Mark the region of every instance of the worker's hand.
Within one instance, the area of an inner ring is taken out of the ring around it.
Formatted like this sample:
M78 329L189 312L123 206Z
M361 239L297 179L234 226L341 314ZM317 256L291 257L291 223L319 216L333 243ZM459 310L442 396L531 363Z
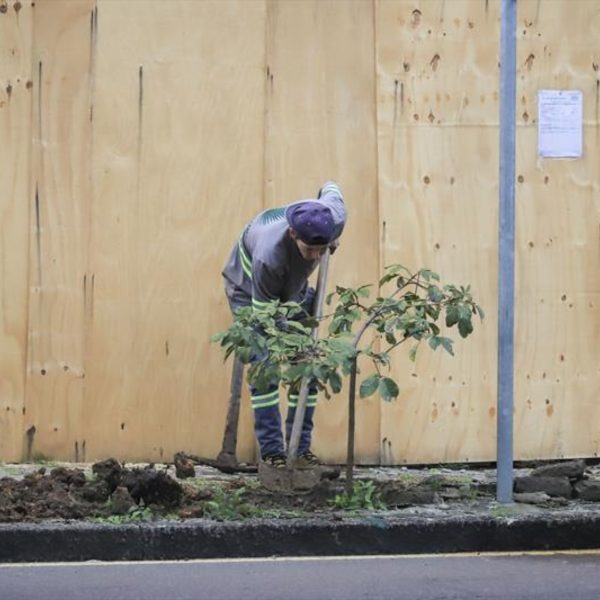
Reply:
M279 314L275 316L275 325L279 331L283 332L284 333L288 332L289 329L288 324L288 319L283 315Z
M316 292L315 288L308 286L305 293L304 297L301 303L302 308L308 315L312 316L314 313L314 305L316 297Z
M323 184L319 190L317 195L317 199L320 199L323 193L323 189L329 184L335 184L335 182L331 180L328 180Z

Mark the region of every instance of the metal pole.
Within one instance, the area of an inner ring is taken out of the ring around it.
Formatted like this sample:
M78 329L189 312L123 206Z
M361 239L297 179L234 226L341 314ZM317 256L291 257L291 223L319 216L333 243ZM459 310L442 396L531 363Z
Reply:
M513 502L513 406L514 384L514 286L515 198L516 61L516 24L517 0L502 0L500 64L500 126L499 209L499 298L498 321L498 371L497 394L498 401L497 420L497 500L501 503Z

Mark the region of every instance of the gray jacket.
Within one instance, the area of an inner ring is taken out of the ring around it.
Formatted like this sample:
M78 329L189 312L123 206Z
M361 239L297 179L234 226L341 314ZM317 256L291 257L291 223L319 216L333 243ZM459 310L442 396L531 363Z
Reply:
M308 278L318 264L317 260L313 261L305 260L301 255L295 242L289 235L289 225L285 217L285 207L265 210L256 216L245 228L241 236L233 248L228 261L223 271L226 293L232 310L249 305L259 308L262 303L276 300L301 302L306 292ZM338 185L333 182L327 182L321 189L320 196L317 201L326 204L332 212L335 228L334 240L338 239L342 232L347 218L342 193Z

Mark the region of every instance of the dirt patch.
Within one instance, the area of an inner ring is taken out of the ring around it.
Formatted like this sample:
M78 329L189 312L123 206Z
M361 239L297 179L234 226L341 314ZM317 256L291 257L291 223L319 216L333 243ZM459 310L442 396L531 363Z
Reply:
M146 508L150 510L145 516L165 514L181 505L184 493L181 485L162 470L158 470L151 466L141 469L126 469L113 459L92 465L92 476L86 476L83 470L58 467L51 470L49 474L44 467L20 480L8 477L0 478L0 522L35 521L49 519L65 519L106 518L112 515L123 515L136 508Z
M334 518L341 511L395 509L437 503L465 502L482 496L491 497L491 492L471 481L447 477L376 479L357 478L356 496L348 500L343 493L343 480L325 480L307 493L281 494L268 491L259 484L256 475L198 476L179 480L171 475L175 470L151 465L128 469L112 458L86 469L59 467L50 470L42 468L21 478L5 477L0 480L0 522L37 521L52 519L82 520L91 519L113 523L164 518L179 519L203 517L221 520L232 520L254 517L289 518L327 513Z

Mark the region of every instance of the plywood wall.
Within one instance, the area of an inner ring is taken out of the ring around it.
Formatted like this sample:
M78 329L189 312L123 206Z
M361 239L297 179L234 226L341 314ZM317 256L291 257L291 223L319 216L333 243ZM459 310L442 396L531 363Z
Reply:
M2 233L0 351L0 460L39 456L88 461L109 456L132 460L169 460L178 449L214 457L219 450L227 405L230 367L207 338L230 322L219 273L243 224L261 209L314 195L325 179L337 179L345 191L350 217L342 246L333 259L330 286L375 281L384 265L399 261L413 268L429 266L454 283L471 283L488 319L467 342L457 342L455 358L422 348L415 363L399 355L393 370L401 386L401 398L387 405L374 398L359 403L357 451L361 463L395 463L494 460L496 407L499 49L500 3L496 0L247 0L185 1L39 0L34 3L0 0L0 165L0 229ZM517 241L515 452L518 459L593 455L598 452L599 332L599 65L600 3L583 0L545 2L519 1L518 34ZM575 161L537 159L536 94L540 88L583 90L585 157ZM320 400L314 450L330 461L344 460L346 397ZM255 450L250 409L244 392L239 458L253 460Z
M24 419L27 351L27 296L29 224L32 124L31 116L32 98L32 13L22 9L19 2L0 3L0 300L0 457L4 460L17 460L21 458Z
M402 355L393 370L403 392L398 401L382 406L382 460L390 463L493 459L495 444L497 226L498 220L498 61L499 3L460 1L448 2L377 2L377 34L379 185L384 264L400 263L414 269L426 266L441 274L444 279L457 284L471 283L480 303L489 314L484 326L469 343L457 343L456 357L422 348L414 364Z
M371 2L352 2L342 5L336 0L297 1L268 3L267 62L265 196L268 207L280 203L282 198L314 197L323 183L329 179L339 181L347 198L348 224L340 250L333 256L329 278L330 286L333 290L337 281L352 286L376 279L379 269L376 142L373 7ZM347 427L347 398L341 394L330 400L321 397L317 417L315 451L336 461L344 461L346 448L345 435ZM357 423L357 449L364 461L377 462L379 457L380 402L374 398L361 403Z
M521 3L519 14L517 99L518 103L517 174L517 303L516 404L515 423L519 455L526 459L541 456L597 456L600 451L600 274L600 115L600 49L595 42L600 34L600 2L584 2ZM574 89L582 91L584 100L583 158L575 160L537 159L537 141L536 103L538 89Z

